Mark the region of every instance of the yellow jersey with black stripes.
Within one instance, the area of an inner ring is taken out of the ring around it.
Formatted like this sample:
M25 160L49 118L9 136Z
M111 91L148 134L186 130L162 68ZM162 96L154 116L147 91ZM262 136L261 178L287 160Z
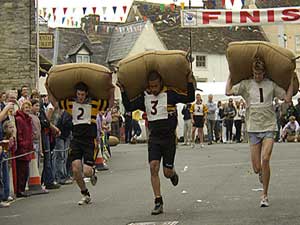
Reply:
M71 115L72 115L73 129L73 133L72 133L74 137L78 136L79 137L96 137L97 135L97 130L96 121L97 115L99 111L106 111L108 107L108 101L106 100L100 100L88 99L82 104L78 103L73 99L64 99L59 102L59 107L67 112Z

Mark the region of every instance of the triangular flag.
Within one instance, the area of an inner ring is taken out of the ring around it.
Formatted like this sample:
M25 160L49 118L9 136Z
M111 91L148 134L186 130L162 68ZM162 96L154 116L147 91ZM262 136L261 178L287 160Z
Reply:
M117 6L113 6L112 9L113 7L114 14L116 14Z
M226 6L225 5L225 0L222 0L222 7Z
M67 19L67 26L69 26L70 21L71 20Z
M93 13L94 14L96 14L96 10L97 8L96 7L92 7Z
M67 10L66 6L64 9L63 7L63 11L64 15L66 14Z
M83 7L82 10L83 8L83 13L85 16L86 12L87 7Z
M181 9L184 10L185 4L186 3L182 2L179 4L181 5Z
M159 15L159 19L162 20L162 15Z
M71 22L72 26L74 26L74 21L72 19Z
M134 14L138 13L137 12L137 5L133 5Z
M147 21L147 16L144 16L143 19L145 21Z
M76 28L78 25L78 21L76 21L75 24Z
M54 15L54 23L56 20L56 15Z
M48 15L48 19L49 21L51 17L51 13L49 13Z
M245 3L245 0L241 0L243 7Z
M75 13L76 9L77 8L73 8L73 15Z
M104 17L105 22L107 19L107 17Z
M231 0L232 5L234 5L234 0Z
M123 17L121 15L120 20L123 21Z
M124 15L125 13L126 15L127 6L123 6Z
M42 10L40 8L39 12L39 16L42 16Z
M64 24L66 17L63 17L62 20L62 24Z
M43 8L43 14L44 16L42 17L46 17L46 8Z
M161 12L164 12L165 10L165 5L164 4L160 4L160 8Z
M139 16L135 16L136 21L139 21Z
M170 8L172 12L175 10L175 4L173 2L171 5L170 3Z
M55 15L56 10L55 6L54 8L52 8L53 15Z
M107 7L103 6L105 7L102 7L103 14L107 13L106 12Z

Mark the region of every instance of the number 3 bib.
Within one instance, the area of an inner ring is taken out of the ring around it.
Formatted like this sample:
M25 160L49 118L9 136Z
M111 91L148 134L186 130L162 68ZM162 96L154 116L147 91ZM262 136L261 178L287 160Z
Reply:
M91 124L91 105L89 104L82 104L74 102L73 105L72 114L73 120L72 120L74 125L83 124Z
M165 119L168 119L167 102L167 93L161 93L157 96L152 95L145 92L145 105L146 109L147 117L149 121L153 121Z

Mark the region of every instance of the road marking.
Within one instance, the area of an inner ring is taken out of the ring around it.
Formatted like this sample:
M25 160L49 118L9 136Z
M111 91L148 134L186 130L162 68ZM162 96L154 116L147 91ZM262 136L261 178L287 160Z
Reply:
M145 222L131 223L127 225L176 225L180 223L177 221L167 221L165 222Z
M0 217L1 218L13 218L20 217L20 215L16 214L15 215L1 216Z

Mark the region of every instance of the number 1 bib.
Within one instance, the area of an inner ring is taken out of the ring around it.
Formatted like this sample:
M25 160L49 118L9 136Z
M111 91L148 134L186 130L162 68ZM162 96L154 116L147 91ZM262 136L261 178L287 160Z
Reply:
M91 105L89 104L82 104L74 102L73 104L72 113L73 120L72 120L74 125L83 124L91 124Z
M145 105L146 109L147 117L149 121L153 121L165 119L168 119L167 102L167 93L161 93L157 96L152 95L145 92Z

